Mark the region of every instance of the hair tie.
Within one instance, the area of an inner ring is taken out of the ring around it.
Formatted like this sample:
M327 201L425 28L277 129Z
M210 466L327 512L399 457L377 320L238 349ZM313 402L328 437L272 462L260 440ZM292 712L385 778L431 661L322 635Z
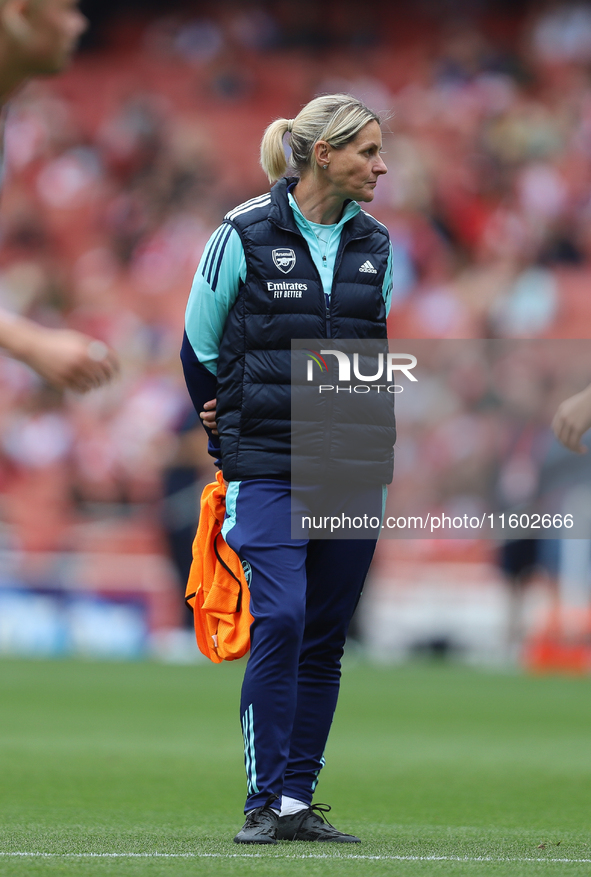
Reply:
M290 119L288 120L287 121L287 130L290 134L292 132L295 119Z

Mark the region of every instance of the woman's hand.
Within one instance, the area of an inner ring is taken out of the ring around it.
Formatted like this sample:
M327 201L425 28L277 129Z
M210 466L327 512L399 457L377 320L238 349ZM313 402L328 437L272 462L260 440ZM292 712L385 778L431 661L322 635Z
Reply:
M204 409L199 415L204 425L211 431L213 435L218 435L216 416L216 410L217 400L214 399L204 403Z
M48 328L22 318L0 317L0 343L10 353L31 367L46 381L54 387L83 393L106 384L118 374L119 366L116 354L105 343L73 330Z

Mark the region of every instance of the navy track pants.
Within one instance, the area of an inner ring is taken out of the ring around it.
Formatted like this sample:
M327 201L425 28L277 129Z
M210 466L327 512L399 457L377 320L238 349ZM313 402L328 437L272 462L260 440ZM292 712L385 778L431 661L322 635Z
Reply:
M250 609L254 619L251 629L251 650L242 687L241 713L248 792L245 811L264 805L270 794L286 795L310 804L324 760L323 756L338 697L341 671L340 664L349 623L358 602L375 549L376 539L312 540L290 538L291 495L289 482L271 479L257 479L230 484L224 535L230 547L238 553L250 579ZM381 508L382 488L373 488L372 504Z

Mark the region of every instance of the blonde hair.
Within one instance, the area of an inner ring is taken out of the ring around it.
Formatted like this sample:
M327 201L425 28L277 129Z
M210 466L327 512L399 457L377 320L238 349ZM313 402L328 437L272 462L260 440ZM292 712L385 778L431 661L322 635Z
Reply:
M349 94L332 94L318 97L309 102L293 120L278 119L271 123L265 131L261 144L260 162L270 181L274 182L284 176L289 167L300 174L313 165L313 150L316 143L321 140L328 142L334 149L340 149L347 145L370 120L380 123L380 117L359 100ZM283 145L283 139L286 133L290 134L289 142L291 153L288 165Z

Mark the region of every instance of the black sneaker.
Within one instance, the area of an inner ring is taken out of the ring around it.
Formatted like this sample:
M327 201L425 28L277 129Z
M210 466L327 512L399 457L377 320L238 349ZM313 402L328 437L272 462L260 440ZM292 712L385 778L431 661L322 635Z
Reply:
M329 805L317 804L291 815L280 816L278 821L277 840L288 840L311 841L347 843L361 843L360 839L353 835L340 832L326 820L323 814L331 810Z
M234 838L234 843L251 844L277 844L277 831L279 816L278 812L272 809L270 805L279 798L277 795L271 795L264 806L249 811L246 815L246 820L243 827Z

